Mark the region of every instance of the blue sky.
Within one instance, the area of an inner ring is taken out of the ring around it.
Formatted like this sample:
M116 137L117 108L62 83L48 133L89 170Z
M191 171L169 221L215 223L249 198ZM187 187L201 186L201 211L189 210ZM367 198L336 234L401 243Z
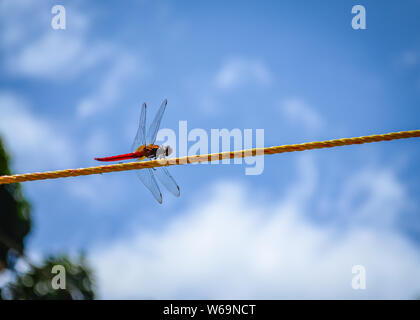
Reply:
M177 130L179 120L188 120L188 129L201 128L209 133L212 128L264 129L265 146L419 129L420 67L419 0L396 3L389 1L229 1L196 2L190 1L125 1L123 5L112 2L2 0L0 6L0 132L12 156L12 167L15 173L82 167L95 165L94 157L128 152L135 134L141 103L148 102L149 120L165 97L169 102L161 127ZM49 253L86 251L98 274L100 297L124 298L412 298L420 294L420 278L419 141L407 140L265 157L263 175L247 176L243 165L202 165L171 167L171 172L182 189L179 200L164 192L164 205L158 205L133 172L24 183L24 192L33 205L33 230L28 241L28 252L35 258ZM351 289L352 265L364 264L367 274L367 290ZM367 30L353 30L351 9L354 4L363 4L367 12ZM61 3L66 9L66 30L51 29L51 7Z

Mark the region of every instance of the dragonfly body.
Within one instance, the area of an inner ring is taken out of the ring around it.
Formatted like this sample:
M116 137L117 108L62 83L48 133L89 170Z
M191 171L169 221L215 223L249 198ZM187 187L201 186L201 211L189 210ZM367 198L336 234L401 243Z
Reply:
M149 128L147 136L146 135L145 127L146 119L146 104L142 104L139 127L132 148L132 152L108 157L95 158L95 160L107 162L134 159L138 159L140 161L144 159L159 159L169 156L173 151L170 146L161 146L154 144L156 139L162 117L167 104L167 100L164 100ZM173 194L179 198L180 192L179 187L173 178L169 173L166 167L157 167L155 168L148 168L137 171L138 176L143 183L152 193L156 200L160 203L162 203L162 196L155 177Z
M135 152L124 154L114 156L99 158L95 158L95 160L100 161L107 162L124 160L135 159L141 160L145 158L156 158L156 155L159 148L161 148L160 146L152 144L151 144L147 146L140 146Z

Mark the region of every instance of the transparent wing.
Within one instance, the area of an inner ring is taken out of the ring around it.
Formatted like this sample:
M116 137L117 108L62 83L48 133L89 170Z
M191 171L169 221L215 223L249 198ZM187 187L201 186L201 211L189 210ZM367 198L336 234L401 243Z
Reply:
M137 171L137 174L140 179L143 183L152 193L155 199L160 203L162 203L162 195L159 188L153 173L152 169L148 168L146 169L142 169Z
M181 196L180 195L180 189L179 187L172 176L171 176L166 167L156 167L152 169L158 179L166 188L170 192L177 197Z
M146 143L149 144L154 144L156 139L157 135L160 125L160 123L167 105L167 100L165 99L162 103L154 119L149 128L147 135Z
M147 110L146 103L145 104L144 102L141 108L141 113L139 123L139 125L136 136L132 145L131 150L134 153L137 149L139 147L146 144L145 126L146 122L146 108Z

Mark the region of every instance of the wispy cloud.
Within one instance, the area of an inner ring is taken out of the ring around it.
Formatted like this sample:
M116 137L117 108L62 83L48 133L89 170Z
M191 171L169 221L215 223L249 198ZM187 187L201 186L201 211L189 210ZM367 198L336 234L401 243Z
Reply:
M406 191L404 185L399 182L393 171L385 168L365 168L356 175L349 178L347 183L342 190L342 194L338 202L338 212L352 212L352 214L347 216L347 223L359 225L381 226L383 227L395 225L398 221L399 215L411 204Z
M118 46L105 39L91 39L91 24L95 17L81 10L77 4L66 5L67 25L66 30L55 30L50 27L51 13L51 6L31 6L27 8L17 5L13 2L7 1L3 6L7 13L0 14L0 16L4 16L4 30L0 30L0 36L15 35L4 43L5 57L3 61L6 70L14 76L53 81L73 80L79 76L95 74L88 72L100 65L103 72L92 93L80 98L77 108L77 115L82 118L88 117L101 110L111 107L118 99L122 90L126 87L127 81L132 80L131 76L144 73L144 64L139 71L139 59L125 50L118 49ZM15 23L16 17L25 22L26 29L22 29L21 25ZM31 28L38 30L34 35Z
M223 89L231 89L246 84L253 84L266 85L271 83L272 77L268 68L263 61L241 58L234 58L236 59L231 59L225 63L217 73L215 79L216 87Z
M188 81L189 95L195 99L200 111L207 116L214 116L221 113L226 93L238 93L234 90L246 88L252 91L255 89L265 89L274 81L273 76L267 65L261 60L242 57L225 59L225 61L216 72L212 72L204 75L200 74L193 77ZM212 79L211 86L208 82L209 78Z
M125 88L125 85L129 79L136 75L137 75L145 70L140 71L138 61L132 56L126 53L127 54L116 55L114 64L107 72L102 81L101 80L93 93L83 98L82 98L77 107L77 115L82 118L89 117L102 110L105 110L112 107L121 95L122 90Z
M399 233L393 223L379 226L354 222L345 232L331 224L314 224L305 213L307 203L313 195L317 185L316 179L317 171L310 158L303 157L298 171L300 176L296 185L292 185L285 197L274 202L265 200L239 182L221 181L208 190L207 197L194 204L187 210L177 214L171 222L157 230L149 230L95 250L90 258L97 269L101 295L105 298L237 298L414 298L420 291L420 255L415 246ZM365 172L355 179L369 193L368 205L344 205L336 215L349 215L365 210L363 214L376 216L394 206L396 211L401 210L399 201L383 202L389 195L388 188L400 189L398 180L383 178L392 186L378 189L364 178ZM363 264L366 269L367 290L353 290L351 286L353 265ZM394 197L404 199L403 193L397 192ZM330 203L335 203L337 199L329 199Z
M34 29L37 31L36 25L42 25L43 18L42 15L42 11L48 14L50 9L47 3L39 3L29 0L13 1L15 0L4 0L0 2L0 47L9 51L10 48L15 49L21 46L21 44L31 36Z
M125 181L117 176L109 175L105 177L101 175L94 175L92 176L86 177L75 182L68 181L65 185L65 189L70 197L75 201L87 208L86 212L93 212L98 214L102 219L106 219L103 212L112 212L111 208L119 209L121 202L126 200L126 193L125 191L127 186L122 183Z
M297 98L289 98L281 102L281 110L286 119L293 124L300 127L302 126L309 130L313 131L317 131L323 128L325 121L323 117L312 107L307 104L304 100Z
M71 164L74 159L74 154L72 151L72 143L62 132L59 128L53 126L52 122L32 112L30 104L20 97L15 94L8 92L0 92L0 132L5 138L7 145L15 156L18 161L16 165L19 169L30 169L37 170L54 167L67 166Z
M88 155L97 154L99 154L105 150L109 150L110 148L110 137L108 133L104 130L102 129L93 129L92 132L87 133L86 139L84 142L85 147L83 151Z
M64 80L78 75L83 71L104 59L108 53L108 48L104 44L100 45L89 46L84 40L79 37L70 35L47 32L44 36L25 47L15 55L9 58L8 63L8 68L11 73L29 77L37 77L52 80Z
M413 50L408 50L403 53L401 57L401 62L406 66L415 66L419 64L420 62L420 52L417 52Z
M2 3L4 11L0 14L3 20L0 32L5 55L3 63L10 74L19 76L58 81L73 78L90 67L101 62L109 56L110 46L102 42L88 41L87 31L89 26L88 19L76 6L67 6L66 14L69 22L66 30L55 30L50 27L51 13L51 6L46 4L34 6L29 0L28 5L18 5L19 1L6 1Z

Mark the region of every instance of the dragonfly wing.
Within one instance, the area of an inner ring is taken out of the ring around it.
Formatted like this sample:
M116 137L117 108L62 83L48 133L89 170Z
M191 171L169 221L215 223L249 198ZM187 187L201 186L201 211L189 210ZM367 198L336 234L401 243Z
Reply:
M156 167L152 169L154 171L155 175L158 179L166 188L170 192L177 197L181 196L180 195L180 189L173 177L171 176L166 167Z
M167 104L167 100L165 99L162 103L153 121L150 126L147 134L147 138L146 140L147 144L154 144L155 142L162 118Z
M138 130L135 138L131 148L132 152L135 152L139 146L145 145L146 143L145 125L146 123L146 103L143 103L142 107L141 108L141 113L140 117Z
M138 176L143 183L152 193L155 199L160 203L162 203L162 195L159 188L153 173L152 169L148 168L140 170L137 171Z

